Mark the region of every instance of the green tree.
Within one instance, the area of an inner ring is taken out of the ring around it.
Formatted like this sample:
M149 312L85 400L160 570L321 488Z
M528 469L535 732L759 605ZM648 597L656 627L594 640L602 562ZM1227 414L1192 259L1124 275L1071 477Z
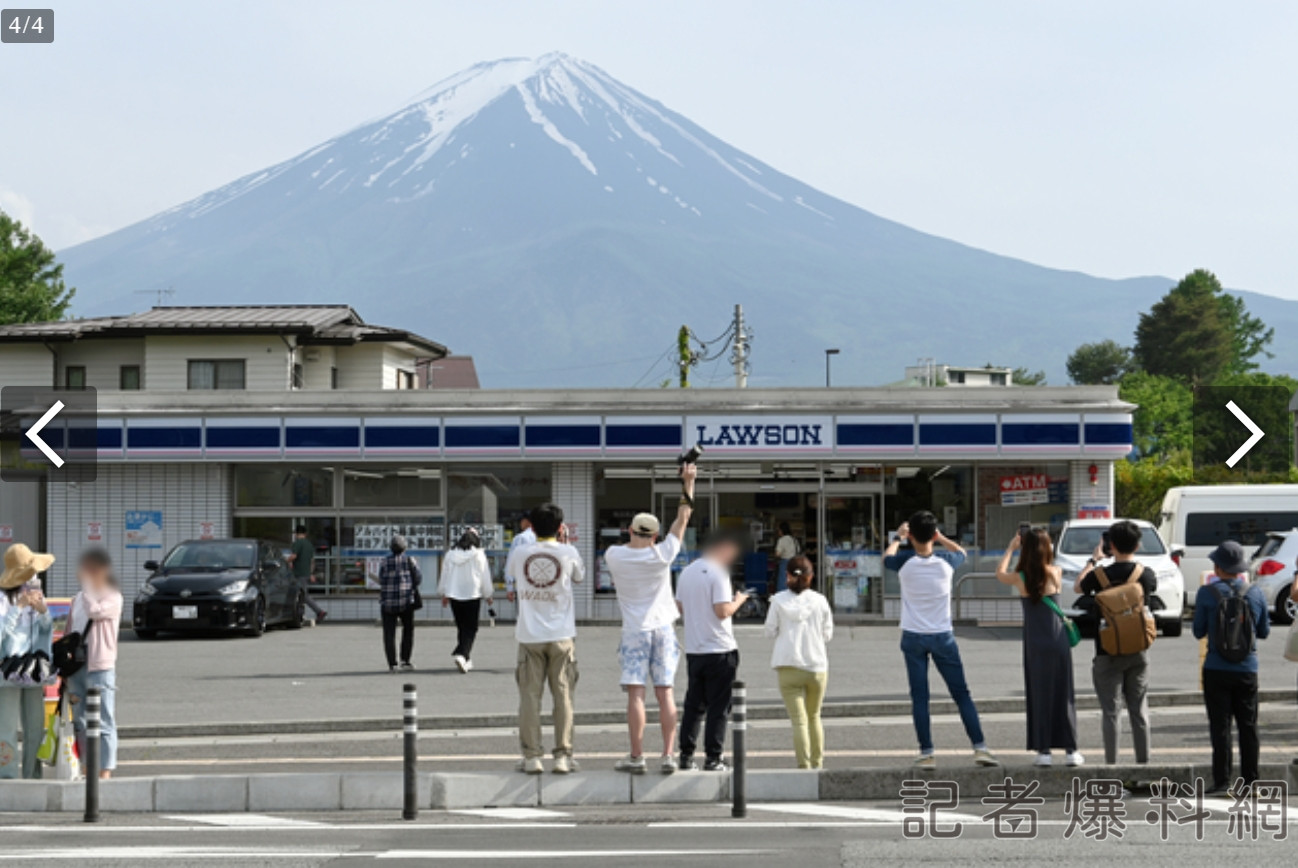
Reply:
M1259 356L1274 358L1267 348L1274 340L1274 328L1269 328L1259 319L1249 314L1242 298L1222 292L1219 297L1222 316L1231 334L1232 353L1230 361L1224 373L1228 375L1242 374L1258 369L1255 359Z
M1046 375L1044 371L1040 371L1031 372L1025 367L1017 367L1012 370L1011 379L1012 384L1016 386L1042 386L1046 385Z
M1135 370L1121 380L1119 394L1122 399L1138 406L1133 416L1133 445L1137 455L1164 459L1176 453L1189 454L1193 443L1193 410L1194 394L1192 388L1176 379Z
M1187 384L1210 383L1230 368L1236 351L1236 336L1232 333L1222 300L1221 287L1215 276L1204 270L1196 270L1185 278L1141 316L1135 333L1134 360L1141 369L1154 376L1169 377Z
M1110 339L1081 345L1070 355L1066 363L1066 370L1073 383L1080 385L1109 385L1117 383L1132 367L1131 350Z
M56 263L54 253L18 221L0 211L0 324L49 321L63 318L74 294L74 289L66 287L62 278L63 265Z

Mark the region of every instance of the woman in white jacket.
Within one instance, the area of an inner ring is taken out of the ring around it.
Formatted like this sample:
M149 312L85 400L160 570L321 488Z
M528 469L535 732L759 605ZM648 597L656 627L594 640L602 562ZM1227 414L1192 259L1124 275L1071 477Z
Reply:
M827 685L828 663L826 644L832 639L833 625L832 613L826 597L810 589L814 578L814 569L806 556L796 556L789 561L787 588L771 598L765 626L766 635L776 638L771 665L777 672L780 691L793 726L795 751L799 769L823 768L824 738L821 711Z
M493 599L494 589L489 566L478 532L471 528L464 532L453 548L444 556L439 586L443 607L451 606L457 629L457 644L453 652L453 660L462 673L472 670L471 653L479 626L481 601Z

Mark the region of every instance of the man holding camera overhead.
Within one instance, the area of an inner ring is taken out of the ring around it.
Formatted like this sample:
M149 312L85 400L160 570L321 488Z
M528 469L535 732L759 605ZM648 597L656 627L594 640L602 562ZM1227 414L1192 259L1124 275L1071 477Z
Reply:
M686 462L680 465L683 493L674 523L661 543L657 539L661 524L655 516L642 512L631 521L629 543L609 548L604 556L616 589L623 625L619 654L622 686L627 695L627 715L630 743L630 754L615 764L616 770L643 775L648 768L642 749L646 724L646 684L652 680L659 710L663 742L659 771L669 775L678 769L673 754L677 716L673 689L680 653L674 625L679 613L672 597L671 566L682 549L683 537L692 513L697 464Z

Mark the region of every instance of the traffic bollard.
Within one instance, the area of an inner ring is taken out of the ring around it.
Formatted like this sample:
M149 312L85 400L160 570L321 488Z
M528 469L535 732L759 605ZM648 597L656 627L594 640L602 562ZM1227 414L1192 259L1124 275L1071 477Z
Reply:
M414 684L405 684L403 688L404 782L403 820L415 820L418 815L418 793L416 769L417 757L417 736L418 732L417 713L417 692Z
M745 818L747 814L746 783L745 777L746 769L746 746L745 742L747 726L746 717L746 690L744 682L736 680L733 684L732 695L731 724L733 752L733 768L731 780L732 800L732 818Z
M99 822L99 779L101 728L101 696L98 688L91 688L87 691L85 715L85 779L86 785L84 822L90 823Z

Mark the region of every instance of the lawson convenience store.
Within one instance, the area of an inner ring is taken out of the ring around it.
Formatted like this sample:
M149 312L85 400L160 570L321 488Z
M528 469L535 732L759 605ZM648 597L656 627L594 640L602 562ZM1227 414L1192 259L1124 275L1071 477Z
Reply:
M679 496L676 456L696 442L705 448L690 544L712 527L742 529L755 543L741 570L744 583L761 587L774 571L771 553L779 525L788 522L839 611L886 612L893 594L878 558L889 530L916 509L933 509L948 535L972 549L999 549L1021 521L1056 525L1073 515L1105 515L1112 511L1112 464L1131 450L1131 410L1110 387L1025 388L308 392L100 392L97 426L98 477L91 483L48 483L42 495L43 543L66 564L87 544L106 545L115 557L128 601L146 576L141 566L184 539L206 536L258 536L288 540L295 525L305 524L317 550L316 575L334 618L375 618L378 603L370 579L392 533L407 535L428 576L436 577L442 552L466 524L484 529L497 577L519 517L540 501L562 504L590 575L577 600L582 618L617 618L616 592L599 564L602 550L619 541L632 515L647 508L670 518ZM51 590L64 594L71 577L55 569ZM419 616L446 617L434 604Z

